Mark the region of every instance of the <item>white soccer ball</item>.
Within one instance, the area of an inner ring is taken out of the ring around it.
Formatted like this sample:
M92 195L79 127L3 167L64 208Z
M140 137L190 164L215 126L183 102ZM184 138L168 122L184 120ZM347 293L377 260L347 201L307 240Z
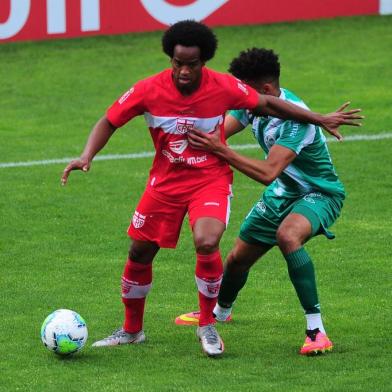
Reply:
M59 309L50 314L44 321L41 328L41 338L43 343L47 349L61 355L69 355L82 349L86 342L88 337L88 333L86 323L82 317L77 312L66 309Z

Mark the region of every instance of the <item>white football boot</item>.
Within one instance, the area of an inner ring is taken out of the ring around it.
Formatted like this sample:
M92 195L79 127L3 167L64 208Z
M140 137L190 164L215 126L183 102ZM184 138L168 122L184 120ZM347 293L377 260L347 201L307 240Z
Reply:
M224 351L224 344L216 329L214 325L210 324L210 325L198 327L197 330L197 335L202 346L203 350L208 356L215 357L222 355Z
M109 336L101 340L97 341L92 344L93 347L102 347L119 345L126 344L136 344L144 342L146 338L143 330L136 333L131 334L126 332L121 328L113 332L114 333Z

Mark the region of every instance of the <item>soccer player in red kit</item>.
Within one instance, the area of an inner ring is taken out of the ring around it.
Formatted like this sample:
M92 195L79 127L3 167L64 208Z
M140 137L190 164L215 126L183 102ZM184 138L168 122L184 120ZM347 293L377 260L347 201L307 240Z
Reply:
M132 240L122 279L122 300L125 306L125 320L122 327L109 336L93 344L93 346L111 346L120 344L141 343L146 339L143 330L144 303L152 283L152 261L160 248L175 248L185 214L189 216L196 252L196 268L195 275L199 298L200 318L197 334L205 353L210 356L220 356L224 349L223 342L216 329L212 311L215 305L222 277L223 268L219 247L219 242L228 222L230 207L232 172L228 164L214 154L194 149L188 144L187 133L194 129L209 133L223 126L225 112L230 109L248 108L262 115L270 115L321 125L331 133L339 136L338 125L351 124L356 117L354 111L336 112L326 115L316 114L267 95L260 96L257 92L230 75L218 73L205 67L205 62L213 57L218 43L213 32L204 24L193 21L181 21L171 26L163 35L162 43L164 52L170 57L172 67L137 83L113 104L93 128L81 157L73 161L65 168L62 179L64 185L72 169L88 171L93 157L102 149L116 129L120 127L137 115L144 115L156 150L155 156L145 191L135 211L128 233Z

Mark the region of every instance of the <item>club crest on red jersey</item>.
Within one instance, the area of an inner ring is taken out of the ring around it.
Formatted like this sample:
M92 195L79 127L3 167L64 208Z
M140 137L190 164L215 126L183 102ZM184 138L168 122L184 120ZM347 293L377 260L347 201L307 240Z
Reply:
M176 130L181 134L185 134L194 129L195 121L196 120L193 120L185 118L177 118Z
M141 214L137 211L135 211L135 212L132 219L133 226L137 229L142 227L144 225L146 216L145 216Z

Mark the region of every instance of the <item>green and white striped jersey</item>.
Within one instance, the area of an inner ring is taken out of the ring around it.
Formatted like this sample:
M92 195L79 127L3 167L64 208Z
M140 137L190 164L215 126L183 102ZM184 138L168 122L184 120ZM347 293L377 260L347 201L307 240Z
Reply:
M274 117L259 117L254 115L247 110L230 110L230 114L240 121L243 126L252 125L252 132L267 156L271 147L275 144L288 148L295 152L297 156L286 168L276 180L268 187L267 192L273 192L276 196L299 197L312 192L319 192L338 196L344 199L345 195L344 187L337 175L333 166L324 135L320 127L310 124L304 124L289 120L284 120ZM279 98L290 102L304 108L308 109L305 103L289 90L282 89Z

